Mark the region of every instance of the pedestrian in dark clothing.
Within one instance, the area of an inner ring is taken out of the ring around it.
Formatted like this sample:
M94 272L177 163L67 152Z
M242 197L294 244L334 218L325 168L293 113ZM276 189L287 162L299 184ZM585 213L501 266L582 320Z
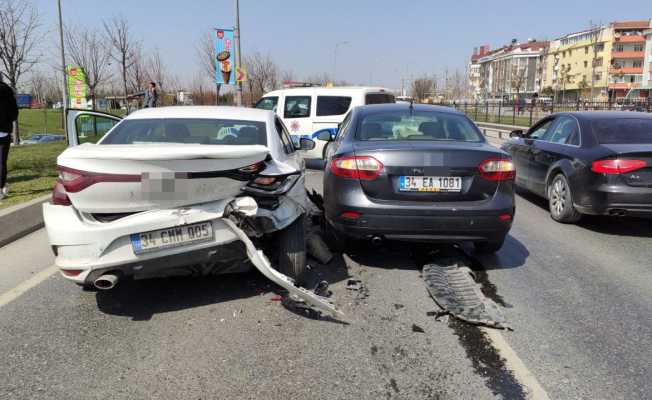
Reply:
M8 192L7 181L7 163L11 140L11 133L13 130L13 123L17 120L18 114L18 109L15 95L12 89L2 81L2 77L0 74L0 200L7 196Z
M158 92L156 88L156 84L154 82L150 82L149 87L144 93L144 107L147 108L153 108L157 106L158 98Z

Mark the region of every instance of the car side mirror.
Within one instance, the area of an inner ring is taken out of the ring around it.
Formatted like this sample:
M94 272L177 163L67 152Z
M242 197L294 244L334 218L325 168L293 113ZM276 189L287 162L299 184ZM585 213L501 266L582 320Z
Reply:
M317 137L319 140L328 142L332 141L332 135L331 130L327 129L319 131Z
M297 150L306 150L306 151L314 149L316 144L313 140L306 138L300 138L299 143Z
M515 131L511 131L509 135L511 139L512 138L522 138L524 137L524 133L523 130L513 130Z

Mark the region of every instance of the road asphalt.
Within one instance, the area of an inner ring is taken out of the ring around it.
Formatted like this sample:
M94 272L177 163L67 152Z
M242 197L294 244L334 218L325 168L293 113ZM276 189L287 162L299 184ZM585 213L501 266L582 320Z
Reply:
M277 300L279 290L255 272L242 275L124 282L109 292L84 291L55 274L40 274L54 263L43 229L0 249L0 359L0 399L216 399L462 399L527 398L532 389L521 377L530 375L552 399L642 399L652 397L652 270L651 266L652 228L650 221L632 219L586 218L577 225L561 225L551 220L542 200L523 192L517 198L517 216L507 243L496 256L473 257L471 247L462 246L485 294L500 305L514 331L491 332L444 317L437 320L427 312L437 310L420 277L420 267L446 248L388 242L379 247L360 246L324 265L311 261L313 281L328 280L335 300L347 315L346 322L320 318L286 307ZM321 172L308 172L308 186L320 189ZM359 279L361 290L347 290L348 279ZM502 344L495 340L496 334L505 340Z

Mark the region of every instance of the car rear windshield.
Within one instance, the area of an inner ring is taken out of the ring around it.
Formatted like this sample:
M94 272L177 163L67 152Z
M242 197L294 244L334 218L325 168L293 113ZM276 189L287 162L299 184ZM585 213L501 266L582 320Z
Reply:
M368 141L375 140L393 141L406 140L471 142L484 142L483 138L469 119L463 115L440 112L411 112L407 111L401 111L371 114L363 117L356 136L358 140Z
M386 93L368 93L365 97L365 104L368 105L376 104L395 103L395 98L392 94Z
M219 145L267 145L266 134L266 122L254 121L218 119L134 119L121 121L99 144L133 144L156 143L173 143Z
M652 119L638 118L612 118L608 119L600 119L592 121L592 125L593 131L599 143L604 144L652 144Z

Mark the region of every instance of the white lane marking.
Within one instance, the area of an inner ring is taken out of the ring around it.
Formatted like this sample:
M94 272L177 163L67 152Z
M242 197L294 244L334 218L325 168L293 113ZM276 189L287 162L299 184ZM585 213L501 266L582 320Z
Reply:
M529 398L533 400L550 400L548 395L536 378L527 368L523 362L509 345L500 331L490 328L483 328L482 329L489 338L501 356L504 358L507 368L513 372L516 378L527 390Z
M0 294L0 308L13 301L32 288L43 282L56 272L59 270L55 265L53 265L37 273L33 276L15 287L4 293Z

